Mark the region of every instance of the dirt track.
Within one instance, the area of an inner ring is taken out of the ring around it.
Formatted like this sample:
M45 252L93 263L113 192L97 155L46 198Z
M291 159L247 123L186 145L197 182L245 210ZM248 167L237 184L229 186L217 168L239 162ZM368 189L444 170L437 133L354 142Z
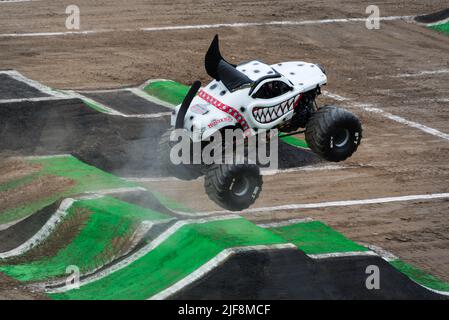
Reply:
M339 74L340 79L331 78L333 86L338 81L347 77L339 69L344 68L352 70L361 66L355 59L376 58L377 53L382 53L380 58L388 56L388 45L398 40L398 35L387 43L378 42L377 36L388 40L383 31L368 32L362 23L356 23L356 27L336 24L287 28L281 27L267 27L178 31L170 32L118 32L122 30L156 26L220 23L323 19L366 16L365 9L371 1L261 1L258 5L256 1L172 1L168 3L153 1L110 1L94 4L87 0L78 2L81 12L81 30L118 30L114 32L84 36L21 38L0 38L0 69L13 68L24 72L30 77L52 86L68 88L87 88L110 87L138 84L149 78L163 77L191 83L198 77L202 80L207 79L203 66L203 55L213 35L219 32L223 39L226 54L231 60L240 61L258 57L268 62L292 59L318 60L325 64L334 76ZM0 15L0 33L54 32L65 31L65 8L71 1L61 1L57 4L46 0L37 2L2 4ZM424 4L420 1L408 1L402 5L386 1L378 1L381 15L411 15L435 11L445 5L440 0L431 0ZM420 30L427 37L438 37L431 31L427 32L413 26L414 31ZM364 34L369 45L363 46L360 42L360 32ZM404 38L400 35L404 42L415 42L414 38ZM345 63L340 59L346 59L353 63ZM380 47L373 50L373 43ZM404 50L399 42L396 46Z
M20 38L0 38L0 69L15 68L32 78L54 87L65 88L86 88L115 87L141 83L148 78L169 78L189 83L197 78L207 80L203 67L203 55L214 33L220 32L224 55L234 62L256 58L272 63L282 60L300 59L323 64L328 71L329 83L326 89L362 103L374 103L380 108L449 134L448 89L449 73L411 77L396 77L400 74L431 70L448 69L449 39L445 36L411 23L395 21L381 23L381 30L367 30L362 23L345 23L287 27L261 27L160 32L116 32L83 36ZM362 118L365 130L363 143L357 154L346 165L365 165L366 167L337 171L282 174L265 178L264 191L256 206L358 199L449 191L449 141L422 132L379 116L353 109ZM449 222L447 201L434 201L430 203L416 203L327 209L302 212L279 212L269 217L252 215L253 219L276 219L294 216L312 216L329 224L353 239L382 246L409 262L449 281ZM170 6L161 3L153 6L137 0L133 6L127 2L111 1L95 7L86 1L80 1L83 29L118 29L170 25L227 22L318 19L363 16L366 5L356 1L283 2L281 10L278 1L268 1L257 8L246 2L224 1L213 7L182 1ZM4 4L0 12L1 33L63 31L65 5L41 1L27 4ZM201 181L196 182L157 184L165 193L200 210L208 210L216 208L205 197ZM388 2L379 4L382 15L413 15L442 9L445 3L436 0L423 3L415 1L400 4ZM24 6L35 9L23 13Z

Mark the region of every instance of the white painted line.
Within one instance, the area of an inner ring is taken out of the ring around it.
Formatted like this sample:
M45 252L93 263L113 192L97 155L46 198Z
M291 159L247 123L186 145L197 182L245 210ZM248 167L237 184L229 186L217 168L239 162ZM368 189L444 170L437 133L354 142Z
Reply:
M371 105L357 105L361 108L366 111L379 114L389 119L397 122L420 130L427 133L449 141L449 134L440 131L418 123L408 120L396 115L394 115L381 109L374 107L369 106Z
M130 89L128 88L115 88L111 89L106 89L88 90L80 90L74 91L83 95L84 96L83 94L88 93L86 94L93 93L107 93L122 92L127 91Z
M143 183L148 182L160 182L179 181L183 181L183 180L173 177L169 176L171 177L120 177L123 179L130 182L134 182L139 183L139 182Z
M54 155L47 155L31 156L19 157L26 160L34 160L43 159L58 158L71 157L71 154L56 154Z
M258 227L265 228L275 228L293 225L294 224L305 223L314 221L312 218L308 217L306 218L300 218L287 220L276 222L267 223L257 224Z
M225 249L213 258L190 274L176 283L162 291L152 296L147 300L163 300L179 291L190 284L201 278L208 273L217 267L233 255L237 254L241 252L256 251L274 250L285 249L297 249L297 247L290 243L285 244L267 245L250 246L242 247L237 247Z
M142 85L138 87L119 88L115 89L88 90L76 91L80 94L86 99L89 99L82 94L87 93L100 93L123 92L130 92L139 97L150 102L172 109L176 106L146 93L143 89L146 85L152 82L157 81L172 81L170 80L149 80ZM90 99L92 102L96 102L94 100ZM95 103L98 104L100 103Z
M444 24L448 22L449 22L449 18L448 18L435 22L426 24L427 27L430 27L439 25Z
M0 0L0 4L5 3L15 3L30 2L34 2L39 1L41 0Z
M437 70L426 70L413 73L406 73L398 74L392 77L402 78L415 77L425 76L428 75L447 74L449 73L449 69L441 69Z
M120 193L130 193L140 191L146 191L148 190L142 187L123 187L121 188L115 188L99 190L87 191L84 193L89 194L97 194L104 195Z
M174 109L175 107L175 105L173 105L165 101L159 99L155 97L148 94L141 89L139 88L129 88L128 91L129 91L141 98L142 98L148 101L156 104L161 105L170 109Z
M6 33L0 34L0 38L5 38L26 37L46 37L61 36L82 35L105 33L123 31L136 31L134 30L87 30L85 31L77 31L55 32L47 32L25 33Z
M375 113L394 121L420 130L424 132L438 137L449 141L449 135L433 128L426 126L416 122L411 121L396 115L390 113L378 108L371 104L364 104L353 102L348 104L350 106L360 108L365 111ZM328 92L322 94L332 98L332 94ZM352 100L347 98L343 98L346 100Z
M172 26L160 27L155 27L143 28L140 30L147 31L165 31L188 30L205 29L228 28L241 28L263 26L290 26L313 25L317 25L335 23L363 22L364 22L368 19L364 17L362 18L341 18L333 19L311 20L289 21L280 21L258 22L227 23L215 24L189 25ZM382 21L405 20L409 20L413 18L412 16L390 16L386 17L380 17L379 20Z
M358 200L336 201L316 203L300 204L290 204L268 207L259 207L247 209L243 211L236 212L223 210L219 211L212 211L193 213L178 211L175 213L181 214L201 216L208 216L221 214L234 213L246 214L253 213L258 213L278 211L283 211L303 209L313 209L333 207L340 207L355 206L401 202L418 201L422 201L440 199L449 199L449 193L437 193L435 194L409 195L405 196L389 197L368 199Z
M157 113L147 114L125 114L117 110L96 101L77 92L70 90L71 91L66 91L70 96L83 100L89 103L97 106L102 109L104 109L106 114L128 118L158 118L172 115L170 111Z
M355 166L333 165L311 165L309 166L300 167L294 168L283 169L273 170L261 169L261 174L265 176L267 176L287 173L302 172L326 171L335 170L351 169L355 168L359 168L362 166Z
M363 165L355 166L331 165L312 165L303 167L284 169L273 170L265 169L261 168L261 175L266 176L276 175L281 174L287 173L302 172L308 172L334 170L339 170L360 168L364 167ZM143 183L148 182L160 182L181 181L185 181L174 177L171 176L167 177L120 177L126 181L135 182L139 182Z
M378 256L378 254L372 251L354 251L352 252L337 252L321 254L307 254L307 256L313 259L323 259L336 258L344 257L365 256Z
M345 101L350 100L349 98L345 97L342 96L334 93L332 93L328 91L322 91L322 94L327 97L328 97L337 101Z
M38 90L43 93L53 97L62 97L62 98L66 97L64 94L54 90L49 87L42 84L36 81L30 79L24 76L20 73L18 71L12 70L7 70L5 71L0 71L0 74L5 74L12 78L16 80L24 83L31 87L32 87Z
M128 257L109 267L99 272L93 274L80 281L80 287L85 285L103 278L117 271L126 267L135 261L141 258L157 247L175 233L182 227L189 224L199 224L216 221L240 218L242 217L233 214L231 215L199 219L192 219L179 221L169 228L147 245L143 247ZM47 292L52 293L58 293L68 291L64 285L65 281L61 282L47 282L37 285L37 287L42 288ZM62 285L61 287L50 289L44 289L49 286L58 286Z
M445 296L449 296L449 292L445 291L441 291L433 289L432 289L417 282L410 278L409 279L426 289L432 292Z
M209 24L187 25L150 27L135 29L112 29L94 30L78 31L56 32L21 33L8 33L0 34L0 37L43 37L60 36L81 35L85 35L101 33L122 32L133 32L137 31L150 32L159 32L168 31L189 30L208 29L227 28L241 28L265 26L293 26L316 25L339 23L364 22L368 19L364 16L359 18L340 18L334 19L312 20L284 21L252 22L231 23ZM388 16L379 18L380 21L411 20L414 16Z
M75 98L81 99L82 100L86 102L97 106L100 108L105 110L107 114L113 115L124 116L126 116L122 113L121 113L118 111L103 104L98 102L79 93L72 90L69 90L64 92Z
M401 73L393 75L381 75L370 77L368 78L371 79L381 79L386 77L391 78L403 78L418 77L430 75L434 75L447 74L449 73L449 69L445 68L440 68L442 69L432 70L423 70L415 72L403 73Z
M169 116L171 115L171 112L159 112L161 113L145 114L139 114L127 115L125 114L120 116L122 116L128 118L143 118L147 119L154 118L159 118Z
M449 98L445 97L435 97L429 98L423 97L425 98L420 98L412 100L407 100L403 102L406 104L414 104L433 103L449 103ZM406 95L402 96L405 97L406 97Z
M68 97L59 97L51 96L53 97L48 97L30 98L10 99L4 99L0 100L0 104L14 103L31 102L50 101L69 100L74 98Z
M399 258L390 252L380 247L370 244L363 243L359 242L358 244L368 248L380 256L385 260L388 262L399 259Z

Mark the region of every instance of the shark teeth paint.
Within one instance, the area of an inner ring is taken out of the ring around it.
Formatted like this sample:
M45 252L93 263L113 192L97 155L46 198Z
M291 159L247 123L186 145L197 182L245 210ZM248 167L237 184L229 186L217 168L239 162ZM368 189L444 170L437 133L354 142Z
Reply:
M256 121L260 123L269 123L274 121L278 119L294 109L295 103L301 97L295 96L286 101L274 106L268 107L257 107L253 108L252 113Z

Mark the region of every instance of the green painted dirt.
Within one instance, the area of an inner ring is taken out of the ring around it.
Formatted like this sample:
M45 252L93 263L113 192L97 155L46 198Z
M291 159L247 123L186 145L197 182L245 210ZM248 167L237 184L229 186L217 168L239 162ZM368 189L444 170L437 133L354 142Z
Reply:
M308 149L309 148L305 140L292 136L286 136L282 137L282 135L280 138L282 141L295 147L306 149Z
M291 242L307 254L319 254L337 252L366 251L368 249L353 242L323 223L318 221L313 221L269 229L274 233Z
M430 28L439 32L444 33L448 35L449 35L449 22L445 22L447 23L431 26Z
M406 275L414 281L428 288L436 290L445 292L449 292L449 284L426 272L420 269L414 267L410 265L399 259L390 262L391 265L401 272Z
M99 112L104 113L109 113L109 111L104 108L100 105L96 103L91 102L84 99L83 98L83 103L89 107Z
M29 202L22 202L16 207L0 211L0 225L26 217L44 207L62 198L73 196L84 192L93 191L104 189L110 189L126 187L137 187L133 183L125 181L113 175L86 164L72 156L65 156L63 157L53 157L33 159L28 161L33 164L39 164L43 167L38 173L34 173L15 181L8 182L8 185L1 185L0 188L11 190L17 188L26 183L30 183L36 178L44 176L55 176L68 178L75 182L73 186L63 191L53 193L49 196L45 197Z
M80 209L84 209L84 212L89 212L89 216L86 224L74 239L53 256L23 264L11 265L5 264L0 266L0 271L16 279L23 281L39 281L54 277L63 276L68 265L76 265L83 274L87 272L102 266L111 261L124 251L128 250L133 233L142 221L154 221L169 218L163 214L106 196L102 198L78 201L73 204L65 220L69 219ZM63 232L64 228L64 220L54 232Z
M190 224L182 227L161 244L143 257L135 261L128 266L97 281L86 285L78 289L58 294L50 294L53 299L146 299L175 283L190 274L226 248L256 245L266 245L284 243L285 240L269 231L258 227L243 218L228 220L216 221L199 224Z
M149 83L148 85L144 87L144 91L153 96L163 101L165 101L171 104L176 105L180 104L183 100L187 93L189 89L189 87L180 83L172 81L166 80L158 81Z

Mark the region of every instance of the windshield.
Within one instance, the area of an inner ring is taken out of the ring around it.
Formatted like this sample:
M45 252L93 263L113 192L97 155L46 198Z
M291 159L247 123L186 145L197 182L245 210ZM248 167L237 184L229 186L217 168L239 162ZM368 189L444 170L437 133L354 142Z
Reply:
M282 81L271 81L262 85L257 92L253 94L253 98L265 99L269 99L277 97L282 95L291 90L292 88L284 82Z

